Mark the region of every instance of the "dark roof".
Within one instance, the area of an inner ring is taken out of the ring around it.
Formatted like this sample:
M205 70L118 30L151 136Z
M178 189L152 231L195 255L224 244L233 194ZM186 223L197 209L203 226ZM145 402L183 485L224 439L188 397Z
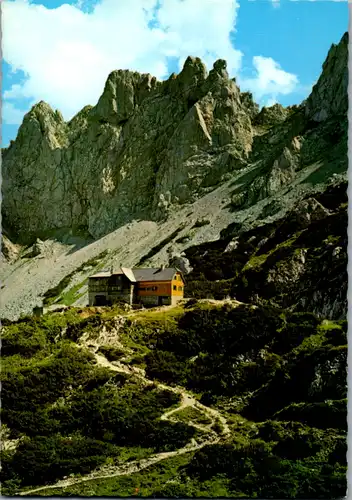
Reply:
M165 269L157 268L133 268L132 270L137 282L138 281L171 281L176 273L179 272L176 268L163 268Z
M89 277L95 279L104 278L108 278L113 275L124 274L131 282L150 281L171 281L176 273L178 272L181 274L183 281L185 281L182 273L176 268L138 268L130 269L126 268L122 268L119 270L115 270L112 275L110 271L102 271Z

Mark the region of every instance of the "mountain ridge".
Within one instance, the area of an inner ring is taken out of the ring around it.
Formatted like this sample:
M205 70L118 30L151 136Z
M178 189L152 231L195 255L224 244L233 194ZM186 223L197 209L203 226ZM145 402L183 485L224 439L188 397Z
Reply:
M322 74L303 106L285 108L276 105L268 111L264 107L260 113L249 92L241 93L234 80L229 78L224 60L217 60L209 74L200 58L188 57L181 72L162 82L148 74L141 74L127 70L119 70L111 72L96 106L84 108L66 124L61 114L42 101L37 104L27 113L19 130L17 138L5 152L3 160L3 217L6 224L24 237L29 230L33 233L66 227L85 226L93 237L99 237L134 218L147 218L157 220L184 203L195 201L209 188L221 182L222 176L252 163L256 156L261 134L255 125L274 123L273 127L285 134L284 122L297 135L305 130L307 122L321 123L334 116L343 115L347 109L347 33L338 46L332 46L325 61ZM275 150L276 134L270 134L269 141Z
M167 264L170 253L180 254L193 246L219 239L222 231L233 225L240 231L250 230L283 218L306 196L314 198L331 186L346 182L347 164L347 72L348 35L344 34L338 45L331 47L319 78L310 95L302 104L285 108L278 104L260 111L249 92L241 93L234 80L228 77L225 60L218 60L209 74L200 59L189 57L179 75L172 75L165 82L159 82L150 75L121 70L110 73L102 95L96 106L86 106L66 124L60 114L41 100L25 117L17 138L3 154L2 219L6 237L2 241L2 259L0 277L8 292L0 305L0 317L16 317L20 312L29 313L46 292L56 286L88 261L96 258L103 252L111 251L98 265L123 264L134 267L148 254L147 265ZM59 253L55 255L49 251L26 250L39 238ZM85 299L86 275L78 272L82 279L82 304ZM30 272L31 280L24 281L25 274Z

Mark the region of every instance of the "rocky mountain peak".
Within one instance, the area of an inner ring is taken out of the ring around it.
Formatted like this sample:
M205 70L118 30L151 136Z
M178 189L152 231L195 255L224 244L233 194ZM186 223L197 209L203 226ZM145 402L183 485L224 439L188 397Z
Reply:
M215 72L224 78L228 79L229 77L227 70L227 62L223 59L219 59L213 63L213 72Z
M256 116L259 112L259 105L254 101L253 96L251 92L243 92L240 94L240 98L243 106L251 120L252 122ZM232 79L235 83L236 83L236 79Z
M182 80L185 84L187 81L189 85L202 83L206 78L208 73L205 65L199 57L188 56L185 62L182 70L178 76L179 80Z
M65 124L62 114L59 110L54 111L49 104L43 101L41 101L34 105L30 110L24 117L23 121L22 126L27 126L31 124L35 121L39 123L43 130L48 130L52 127Z
M273 125L284 121L287 117L289 113L289 109L283 107L280 103L275 103L274 105L269 107L263 106L259 113L257 115L255 119L255 125Z
M17 148L27 145L34 148L39 146L41 144L46 143L51 148L55 148L62 147L66 142L66 124L60 111L54 111L49 104L41 100L39 103L35 104L25 116L19 129L16 141L12 143L10 149ZM38 154L38 151L31 153L34 154Z
M343 115L347 113L348 105L348 96L347 92L348 86L348 51L349 37L346 31L338 45L332 44L325 61L323 65L323 70L319 78L305 104L305 113L308 118L316 122L323 122L335 115Z
M149 74L142 74L127 70L117 70L110 73L106 82L103 93L91 114L101 120L109 122L116 125L126 122L133 114L136 108L150 92L156 88L159 82Z

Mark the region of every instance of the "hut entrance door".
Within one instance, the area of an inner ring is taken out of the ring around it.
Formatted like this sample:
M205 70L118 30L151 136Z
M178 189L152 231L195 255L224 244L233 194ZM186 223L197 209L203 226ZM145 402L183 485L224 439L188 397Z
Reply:
M102 306L107 305L107 301L105 296L103 295L96 295L95 298L95 305L98 306Z

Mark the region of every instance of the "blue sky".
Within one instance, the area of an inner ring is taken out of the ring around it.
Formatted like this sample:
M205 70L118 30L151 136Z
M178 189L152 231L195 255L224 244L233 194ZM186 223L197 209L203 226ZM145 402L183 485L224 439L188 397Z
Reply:
M321 66L332 43L338 43L348 26L348 2L321 1L263 0L193 0L66 0L4 0L3 5L3 104L2 145L7 147L9 140L15 138L24 114L36 102L43 99L55 109L60 109L67 121L86 104L94 105L101 94L109 72L120 68L152 73L159 78L165 78L172 72L179 72L187 55L200 56L210 69L216 58L227 59L229 73L237 78L242 90L251 90L261 105L277 102L287 105L302 102L321 73Z

